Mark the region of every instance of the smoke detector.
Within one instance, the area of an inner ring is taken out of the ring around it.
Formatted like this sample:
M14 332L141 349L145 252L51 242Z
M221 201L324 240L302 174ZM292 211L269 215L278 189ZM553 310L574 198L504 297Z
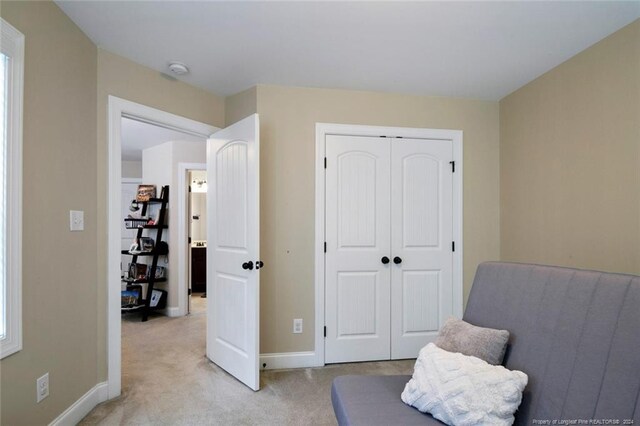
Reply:
M188 68L185 64L178 62L170 62L168 67L171 72L177 75L183 75L189 73L189 69Z

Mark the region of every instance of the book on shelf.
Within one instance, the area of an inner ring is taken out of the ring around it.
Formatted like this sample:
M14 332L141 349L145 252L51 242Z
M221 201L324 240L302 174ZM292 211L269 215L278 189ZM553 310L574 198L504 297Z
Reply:
M129 276L128 274L129 279L136 280L146 279L147 275L148 265L141 263L130 263L129 266Z
M121 308L129 308L141 305L141 298L142 290L140 286L128 286L126 290L121 291Z
M152 198L155 198L156 194L156 186L154 185L142 184L138 186L136 198L137 202L144 202L148 201Z

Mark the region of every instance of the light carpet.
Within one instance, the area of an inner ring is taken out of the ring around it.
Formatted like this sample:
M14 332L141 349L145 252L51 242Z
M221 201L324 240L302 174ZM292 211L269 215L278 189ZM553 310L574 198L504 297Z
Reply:
M99 405L82 420L81 425L335 425L336 421L331 404L330 393L332 380L339 375L352 374L411 374L415 360L336 364L323 367L283 370L267 370L261 372L261 391L254 392L205 358L205 341L206 299L192 297L192 315L179 318L153 316L143 324L137 314L123 315L122 330L122 396Z

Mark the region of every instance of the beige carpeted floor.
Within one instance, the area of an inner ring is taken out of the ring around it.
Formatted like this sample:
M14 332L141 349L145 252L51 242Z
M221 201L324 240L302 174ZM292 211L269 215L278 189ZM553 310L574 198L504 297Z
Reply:
M284 370L261 371L261 391L253 392L205 358L205 324L206 300L196 295L192 298L192 315L180 318L153 316L145 323L140 322L137 313L123 316L122 328L123 366L122 397L97 406L80 424L86 425L336 425L330 398L331 383L334 377L346 374L412 374L414 361L394 361L331 365L325 367Z

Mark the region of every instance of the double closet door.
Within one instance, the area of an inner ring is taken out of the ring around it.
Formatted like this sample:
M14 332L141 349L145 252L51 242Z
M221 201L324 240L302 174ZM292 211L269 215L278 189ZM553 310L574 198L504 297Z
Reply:
M416 139L326 135L326 197L325 320L326 324L325 361L329 363L375 360L415 358L422 347L434 339L443 321L452 314L452 230L453 224L451 163L453 155L452 141Z

